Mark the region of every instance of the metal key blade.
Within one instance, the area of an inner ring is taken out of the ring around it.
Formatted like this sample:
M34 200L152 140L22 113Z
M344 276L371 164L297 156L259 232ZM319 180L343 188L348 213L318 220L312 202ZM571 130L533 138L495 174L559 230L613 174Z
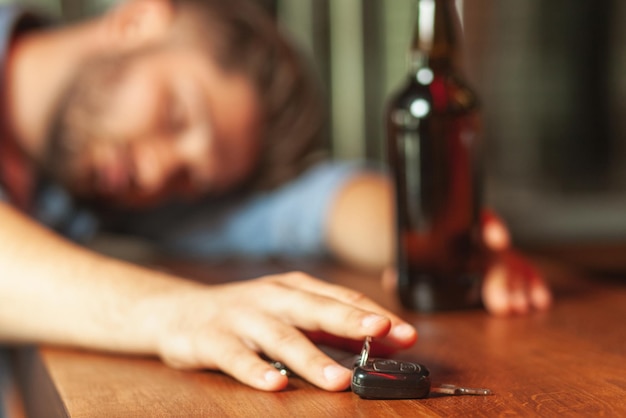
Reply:
M482 388L472 388L462 387L450 384L442 384L436 387L431 387L431 393L437 393L458 396L466 395L485 396L491 395L492 391L488 389Z

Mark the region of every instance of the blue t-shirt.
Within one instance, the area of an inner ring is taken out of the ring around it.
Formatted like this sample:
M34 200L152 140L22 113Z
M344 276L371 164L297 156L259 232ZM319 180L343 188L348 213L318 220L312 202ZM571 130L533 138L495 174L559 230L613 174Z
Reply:
M218 257L235 255L249 257L286 257L321 256L326 254L325 225L335 197L345 183L361 169L359 164L344 162L340 163L327 161L314 166L297 178L280 188L272 191L229 200L204 199L191 204L175 204L147 213L125 213L108 220L108 225L119 232L147 238L161 249L173 254L197 257Z

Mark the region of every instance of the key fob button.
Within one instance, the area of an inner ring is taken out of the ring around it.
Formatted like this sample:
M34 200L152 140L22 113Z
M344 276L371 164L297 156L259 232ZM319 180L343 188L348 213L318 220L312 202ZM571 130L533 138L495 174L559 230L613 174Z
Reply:
M396 372L401 370L401 366L400 363L394 360L388 359L381 360L377 359L373 364L373 369L378 372Z
M420 370L419 366L414 363L397 361L388 359L381 360L377 359L373 364L373 369L378 372L395 372L412 373L419 372Z
M417 365L413 363L401 362L400 365L400 371L403 372L410 373L419 372L418 367Z

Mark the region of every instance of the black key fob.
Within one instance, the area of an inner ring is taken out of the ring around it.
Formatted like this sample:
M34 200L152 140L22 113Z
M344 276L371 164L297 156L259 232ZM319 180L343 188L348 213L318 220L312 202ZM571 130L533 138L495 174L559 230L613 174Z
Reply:
M363 398L372 399L420 399L429 396L431 383L429 370L424 366L418 363L398 361L397 360L372 358L364 365L358 365L354 368L351 386L352 391Z

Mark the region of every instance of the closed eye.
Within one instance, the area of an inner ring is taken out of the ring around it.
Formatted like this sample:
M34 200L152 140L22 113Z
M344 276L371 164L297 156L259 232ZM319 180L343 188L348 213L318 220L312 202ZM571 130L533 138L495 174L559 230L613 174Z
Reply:
M162 114L160 120L163 132L170 135L178 134L186 130L189 124L189 120L186 108L180 99L174 94L170 92L165 98Z

